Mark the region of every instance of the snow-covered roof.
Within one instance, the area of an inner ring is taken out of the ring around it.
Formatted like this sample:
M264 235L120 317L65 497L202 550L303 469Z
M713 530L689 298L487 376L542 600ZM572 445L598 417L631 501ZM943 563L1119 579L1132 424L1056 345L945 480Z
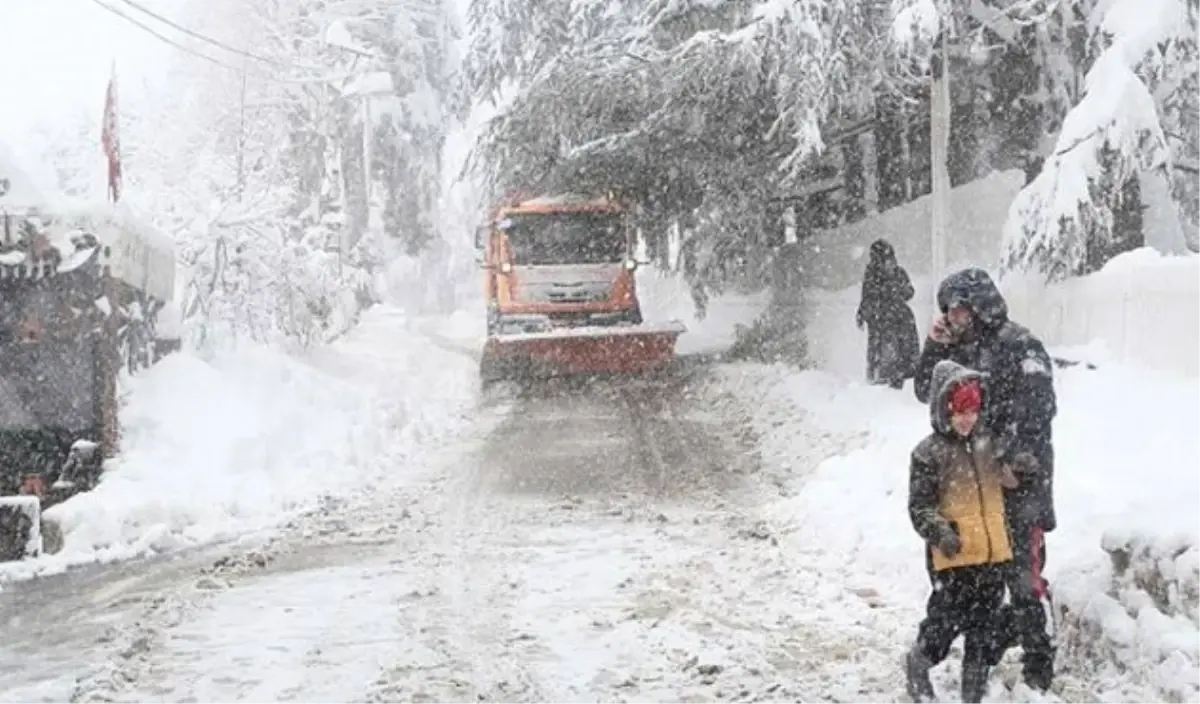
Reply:
M61 255L60 271L67 271L89 259L92 249L79 247L79 234L86 233L93 235L99 247L109 247L109 264L118 279L163 301L171 300L174 292L175 263L174 242L140 218L125 205L65 198L34 204L10 205L6 198L0 198L0 221L5 217L33 225ZM20 252L10 252L9 260L0 263L10 266L20 266L26 262ZM5 236L0 229L0 238Z

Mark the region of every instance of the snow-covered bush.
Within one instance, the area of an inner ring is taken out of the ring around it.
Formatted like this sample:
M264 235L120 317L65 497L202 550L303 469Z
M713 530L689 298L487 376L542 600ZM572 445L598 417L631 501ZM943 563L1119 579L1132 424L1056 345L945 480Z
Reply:
M1153 689L1166 701L1195 701L1200 694L1200 621L1197 614L1200 603L1200 548L1194 535L1159 537L1123 532L1105 533L1102 546L1112 559L1112 577L1107 591L1082 598L1062 599L1059 641L1066 666L1096 673L1113 670Z

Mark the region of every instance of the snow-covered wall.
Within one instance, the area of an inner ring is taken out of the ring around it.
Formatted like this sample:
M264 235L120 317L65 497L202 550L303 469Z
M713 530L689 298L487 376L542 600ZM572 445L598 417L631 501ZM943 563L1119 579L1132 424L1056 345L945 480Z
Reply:
M931 237L932 199L925 195L910 203L890 209L877 216L833 230L821 232L801 243L802 261L807 280L820 289L836 290L860 284L869 246L877 238L885 238L895 246L898 259L913 277L927 275L932 267ZM1023 173L1017 169L996 173L952 190L950 202L949 235L945 244L945 255L948 268L969 264L977 264L995 270L1000 260L1001 230L1011 203L1025 181Z
M1101 272L1049 286L1024 280L1006 279L999 283L1010 307L1010 316L1039 335L1047 346L1056 347L1101 344L1113 360L1194 377L1200 375L1200 255L1164 256L1145 248L1116 257ZM864 377L866 333L855 328L854 317L860 294L858 284L838 290L817 290L810 292L808 330L811 356L819 368L856 378ZM911 304L923 337L935 312L931 281L926 277L913 277L916 294Z
M1035 277L1009 276L999 281L1014 320L1029 326L1051 347L1102 344L1114 360L1195 376L1200 375L1200 255L1165 256L1145 248L1119 256L1097 273L1048 286ZM932 264L930 241L931 201L926 197L858 223L814 236L803 243L805 275L816 289L810 293L810 352L820 368L857 378L864 375L866 335L853 325L868 245L881 236L894 244L899 262L910 272L917 292L911 304L923 336L934 314ZM1001 232L1010 203L1024 181L1018 170L998 173L953 190L945 273L965 265L978 265L998 276Z
M1006 280L1004 289L1016 319L1042 335L1048 345L1073 346L1101 342L1114 359L1150 368L1168 370L1192 376L1200 375L1200 255L1165 256L1148 247L1115 257L1103 270L1089 276L1068 280L1052 286Z

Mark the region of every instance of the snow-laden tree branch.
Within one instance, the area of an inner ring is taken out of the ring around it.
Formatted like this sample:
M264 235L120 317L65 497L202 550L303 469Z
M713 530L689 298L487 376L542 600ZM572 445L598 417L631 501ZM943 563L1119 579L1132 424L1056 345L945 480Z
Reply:
M1149 216L1146 228L1146 243L1168 253L1186 250L1179 210L1170 199L1173 155L1163 125L1178 122L1179 109L1171 101L1187 99L1180 92L1190 86L1193 107L1197 69L1195 54L1197 24L1195 11L1182 0L1114 0L1093 28L1095 40L1103 47L1085 78L1084 96L1066 115L1054 149L1037 178L1021 192L1011 208L1004 236L1007 269L1036 270L1053 279L1079 272L1091 247L1109 242L1114 236L1114 210L1119 206L1122 186L1138 178ZM1195 134L1195 120L1181 129Z
M636 197L656 229L679 217L697 221L689 236L717 238L704 251L766 229L764 204L770 193L804 171L812 157L825 149L824 127L831 115L853 116L871 113L883 31L872 4L826 0L744 2L728 0L636 2L511 3L504 0L478 0L472 4L473 43L464 72L470 86L482 96L497 95L506 85L516 87L507 107L490 125L473 156L472 165L490 173L493 193L546 189L621 190Z

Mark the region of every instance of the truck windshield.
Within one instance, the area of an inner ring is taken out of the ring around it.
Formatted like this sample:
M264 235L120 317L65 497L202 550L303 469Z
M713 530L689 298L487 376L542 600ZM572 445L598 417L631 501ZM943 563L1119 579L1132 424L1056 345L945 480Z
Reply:
M625 257L625 242L620 217L612 213L560 213L556 214L526 214L509 216L512 225L506 230L515 265L533 265L592 264L620 262Z

